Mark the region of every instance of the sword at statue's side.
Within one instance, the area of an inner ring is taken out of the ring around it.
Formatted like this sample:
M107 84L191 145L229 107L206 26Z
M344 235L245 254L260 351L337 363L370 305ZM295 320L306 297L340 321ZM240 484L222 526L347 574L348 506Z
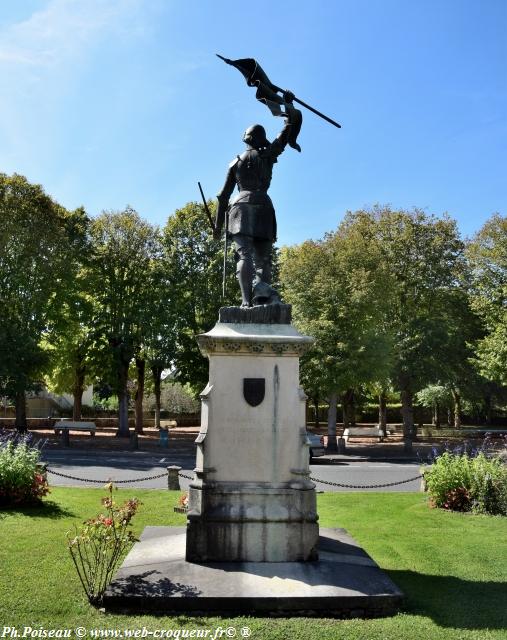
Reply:
M200 191L204 206L206 214L207 214L209 222L213 232L215 231L215 226L205 198L203 190L201 185L199 181L198 182L198 186Z
M226 268L227 262L228 240L227 234L228 220L228 213L226 213L225 225L225 229L223 269L222 295L225 300L226 286ZM206 213L213 232L215 234L215 226L201 185L198 180L198 185L201 195Z

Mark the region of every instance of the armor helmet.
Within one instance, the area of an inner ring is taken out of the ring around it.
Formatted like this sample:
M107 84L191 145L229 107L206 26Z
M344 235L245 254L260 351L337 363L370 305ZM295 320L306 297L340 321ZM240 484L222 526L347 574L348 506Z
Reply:
M258 149L269 146L269 142L266 137L266 133L264 127L258 124L255 124L248 128L245 132L243 136L243 141L248 145L256 149Z

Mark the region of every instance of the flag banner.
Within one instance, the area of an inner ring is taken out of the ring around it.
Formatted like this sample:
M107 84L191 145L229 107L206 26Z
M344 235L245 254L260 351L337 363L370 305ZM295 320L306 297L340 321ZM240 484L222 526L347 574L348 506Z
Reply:
M249 87L256 87L256 99L265 104L274 116L278 116L287 117L292 126L288 140L288 144L295 149L300 150L296 140L301 128L302 120L302 114L293 104L284 100L283 95L279 95L279 92L283 94L283 90L272 83L265 72L255 59L250 58L234 60L228 59L216 54L228 64L235 67L244 77Z

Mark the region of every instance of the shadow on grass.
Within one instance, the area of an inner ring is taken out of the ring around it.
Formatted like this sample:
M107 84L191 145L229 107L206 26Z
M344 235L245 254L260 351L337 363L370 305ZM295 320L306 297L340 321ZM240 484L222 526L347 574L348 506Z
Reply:
M423 574L412 571L404 571L390 570L388 573L395 583L405 594L405 610L410 613L429 617L440 626L471 630L484 629L507 629L507 609L505 605L507 594L507 583L488 581L484 582L467 580L451 576L440 576Z
M61 507L58 503L51 501L44 501L40 504L17 506L0 506L0 520L8 515L12 515L21 514L25 516L32 517L57 519L67 517L74 517L76 514L69 510Z

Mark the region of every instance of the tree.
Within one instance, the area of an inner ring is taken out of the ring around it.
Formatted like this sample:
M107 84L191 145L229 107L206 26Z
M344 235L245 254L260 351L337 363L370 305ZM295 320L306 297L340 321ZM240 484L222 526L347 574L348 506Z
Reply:
M176 349L173 362L177 380L191 385L195 393L203 389L208 379L208 365L198 348L195 336L211 329L218 319L219 307L238 304L239 289L235 276L235 268L230 251L227 259L226 296L222 297L223 247L221 240L214 240L203 205L192 202L178 210L170 217L164 230L164 242L168 266L171 276L171 286L177 311L176 328ZM211 200L208 204L211 211L215 211L215 205Z
M46 384L49 389L57 393L71 393L73 397L73 421L81 421L82 403L82 396L87 385L93 383L93 346L94 332L90 324L91 312L89 308L89 301L85 301L80 310L73 309L78 315L67 315L65 325L60 331L48 338L48 348L50 359L49 373L46 377Z
M199 401L195 397L188 385L184 386L174 380L169 374L164 379L161 385L161 404L164 410L169 412L178 414L187 413L195 413L199 411L200 405ZM148 406L152 409L156 408L156 401L155 396L150 393L147 398Z
M441 409L446 408L450 408L452 397L449 388L442 385L434 384L427 386L416 394L415 398L418 403L423 406L432 409L432 423L436 428L440 427L440 421Z
M467 255L471 269L471 279L470 298L472 307L481 319L485 329L485 335L476 341L474 359L479 371L484 377L501 385L507 385L507 222L507 218L495 213L486 223L467 246Z
M0 242L0 387L2 392L15 400L16 408L16 425L19 430L26 430L25 392L41 379L50 359L44 345L45 340L51 332L57 331L61 322L60 309L72 276L68 265L73 263L82 246L86 221L86 216L82 208L69 213L45 193L40 185L32 185L22 176L0 174L0 218L2 230Z
M292 304L295 321L299 328L316 339L315 349L302 359L303 382L311 380L311 391L314 395L318 389L329 398L328 429L328 451L336 450L336 403L341 393L346 421L350 420L348 410L354 391L362 384L384 378L389 370L390 335L385 329L383 304L390 289L386 280L387 274L380 256L379 249L371 233L367 233L362 219L348 216L334 234L329 234L321 241L308 241L298 246L283 249L281 275L284 299Z
M462 274L464 269L464 246L459 236L455 221L446 216L440 219L416 209L412 211L394 211L387 207L376 207L369 211L359 212L354 215L368 218L381 251L381 258L389 271L392 288L387 317L394 338L392 378L401 395L405 447L407 451L411 450L415 429L413 411L413 394L430 382L440 379L445 360L456 357L456 316L460 311L458 302L463 300Z
M152 261L148 275L150 285L146 287L143 318L139 328L138 343L139 347L136 356L137 383L136 396L136 429L138 433L142 432L144 380L146 366L150 370L152 375L156 402L155 411L155 427L160 428L160 401L162 373L166 369L171 367L176 352L176 324L179 314L175 298L171 266L163 249L161 236L159 236L161 251L159 259Z
M45 380L48 388L57 393L71 393L73 397L73 421L81 420L82 398L85 388L94 381L96 370L94 356L97 333L94 326L95 304L88 260L92 250L89 232L90 222L87 218L83 231L83 240L81 249L68 264L69 281L65 297L59 309L60 323L57 331L47 337L47 346L50 356L50 368Z
M128 207L122 212L105 212L91 222L93 249L90 261L90 276L93 283L96 305L95 326L100 336L104 371L108 371L119 401L119 436L128 436L128 375L130 363L139 349L144 324L146 320L151 282L152 263L160 259L161 249L156 229L146 222L132 208Z
M160 429L161 391L162 377L164 370L169 369L173 364L176 352L176 330L177 308L174 302L169 303L169 298L160 298L165 302L154 317L154 322L149 326L150 331L145 337L145 352L147 361L152 375L153 383L153 390L155 398L155 427Z

